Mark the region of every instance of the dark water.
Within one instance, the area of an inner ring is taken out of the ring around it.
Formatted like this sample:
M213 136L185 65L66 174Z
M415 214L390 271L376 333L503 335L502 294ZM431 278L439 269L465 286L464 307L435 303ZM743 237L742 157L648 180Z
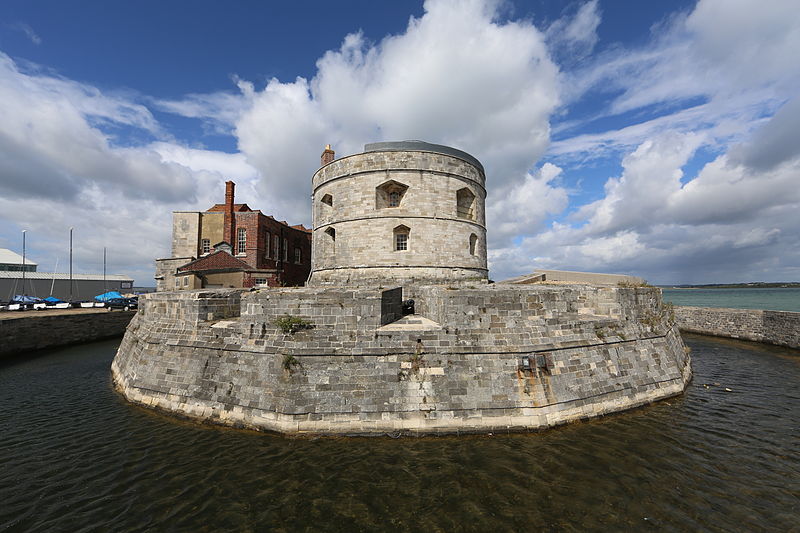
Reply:
M691 336L696 379L684 396L626 413L534 434L433 438L296 439L186 423L125 404L109 386L109 365L118 342L103 342L50 352L29 361L13 361L0 369L0 531L534 531L637 530L648 531L797 531L800 520L800 361L799 352Z
M679 306L714 307L745 309L759 309L800 312L800 288L783 288L693 289L673 289L663 288L663 300Z

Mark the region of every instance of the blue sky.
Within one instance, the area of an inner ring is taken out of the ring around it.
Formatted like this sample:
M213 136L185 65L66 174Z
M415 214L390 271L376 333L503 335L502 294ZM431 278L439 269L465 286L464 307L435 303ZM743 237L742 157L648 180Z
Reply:
M790 1L704 0L697 2L523 2L432 0L425 2L298 2L281 4L197 2L3 2L0 6L0 246L20 251L22 228L27 230L30 257L45 271L65 265L68 227L76 227L76 271L99 271L104 246L109 249L110 270L131 275L142 285L152 285L153 259L169 255L170 211L204 209L222 198L222 181L234 178L239 199L289 222L310 224L309 185L323 146L331 142L339 156L357 152L368 142L412 138L459 146L481 159L487 171L490 276L500 279L542 268L634 273L657 283L800 280L797 207L800 202L800 105L797 98L800 69L794 55L800 47L800 17Z

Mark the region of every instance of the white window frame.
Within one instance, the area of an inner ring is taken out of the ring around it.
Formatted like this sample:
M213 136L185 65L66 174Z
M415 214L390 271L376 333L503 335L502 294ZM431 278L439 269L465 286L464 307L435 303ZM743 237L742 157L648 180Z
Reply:
M210 240L208 239L201 239L201 254L204 255L210 253L211 249Z
M394 251L408 251L409 239L409 233L405 232L396 232L394 235Z
M246 253L247 236L247 232L246 228L237 228L237 245L236 247L237 251L237 255Z

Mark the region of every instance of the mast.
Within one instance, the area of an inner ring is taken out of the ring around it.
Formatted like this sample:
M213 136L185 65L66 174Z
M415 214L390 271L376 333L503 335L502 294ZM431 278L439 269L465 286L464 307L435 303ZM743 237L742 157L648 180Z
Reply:
M57 256L54 270L51 284L50 297L52 297L53 296L54 286L58 265L58 258Z
M26 266L25 268L26 260L26 230L22 230L23 244L22 248L23 250L22 274L22 294L23 298L26 294L25 292L26 278Z
M104 247L103 250L103 275L104 293L108 292L107 291L106 276L106 247Z
M69 288L70 302L74 301L73 300L73 279L72 260L73 238L73 227L69 227Z

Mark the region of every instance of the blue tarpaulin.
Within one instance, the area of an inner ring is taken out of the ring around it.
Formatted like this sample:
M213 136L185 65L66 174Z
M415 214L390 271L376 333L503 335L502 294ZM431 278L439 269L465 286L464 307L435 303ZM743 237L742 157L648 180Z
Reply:
M63 301L59 299L51 296L43 299L45 300L43 301L50 303L60 303Z
M119 292L115 291L110 291L100 295L94 297L95 300L104 302L111 299L120 298L124 298Z

